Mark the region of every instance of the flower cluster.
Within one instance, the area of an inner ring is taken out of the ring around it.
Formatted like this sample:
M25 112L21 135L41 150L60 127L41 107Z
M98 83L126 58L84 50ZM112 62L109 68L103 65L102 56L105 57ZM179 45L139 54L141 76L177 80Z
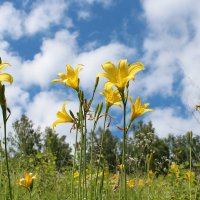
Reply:
M104 95L107 108L109 108L114 105L121 107L122 105L122 101L128 97L125 93L124 95L125 88L128 88L129 82L131 80L135 80L135 76L139 71L145 70L143 64L139 62L128 64L128 60L120 60L117 68L112 62L106 62L102 64L102 67L105 72L98 73L96 77L103 77L109 79L104 85L104 90L100 94ZM82 69L83 65L79 64L74 70L68 63L66 66L66 74L60 73L57 75L61 78L52 80L52 82L57 83L63 83L68 86L74 89L78 92L80 91L79 84L80 81L78 77L79 73ZM153 109L146 108L149 106L149 103L142 104L139 96L134 103L133 98L129 97L131 105L131 110L130 123L135 119L147 112L153 111ZM57 124L66 122L73 123L74 121L66 111L64 107L67 103L63 104L62 112L57 113L58 120L53 123L54 128ZM114 86L117 89L113 89Z

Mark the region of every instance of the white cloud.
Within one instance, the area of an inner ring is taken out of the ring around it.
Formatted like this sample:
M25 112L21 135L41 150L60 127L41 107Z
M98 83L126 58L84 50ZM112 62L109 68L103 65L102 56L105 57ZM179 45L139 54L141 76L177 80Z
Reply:
M169 133L173 134L172 133L176 135L183 135L188 131L193 131L194 134L198 134L199 132L199 128L200 124L199 123L194 117L184 118L183 118L176 113L180 111L175 110L177 109L169 108L162 108L164 109L159 108L155 108L155 111L147 114L149 115L144 119L147 121L152 121L153 125L156 129L156 131L159 135L161 137L167 137Z
M71 62L75 59L74 57L76 54L77 47L76 40L77 35L76 33L72 34L67 31L60 31L56 33L54 38L52 38L44 39L43 43L41 47L41 52L40 52L35 55L33 60L29 60L25 61L21 67L21 76L24 76L23 80L23 84L26 88L26 86L37 85L42 87L46 87L50 85L51 80L56 78L58 73L62 71L64 72L65 70L65 65L68 63L73 63Z
M81 19L85 20L90 18L91 14L89 11L82 10L78 12L78 18Z
M198 50L200 46L200 27L197 20L200 16L200 1L180 0L176 1L168 0L160 1L156 0L142 1L144 10L144 16L147 22L149 30L148 31L148 36L144 42L145 57L144 59L149 69L148 75L145 79L145 86L147 94L150 95L155 92L159 92L164 95L170 95L174 94L173 87L176 80L181 74L185 77L178 83L183 85L182 94L182 100L184 104L186 97L190 96L190 88L192 87L188 80L188 76L198 85L200 85L200 80L198 75L200 59ZM200 95L196 89L196 91L197 98ZM194 97L194 91L191 95ZM153 78L158 77L160 78Z
M8 35L15 39L19 38L23 36L30 35L47 30L52 25L56 25L64 22L68 28L69 27L73 24L71 20L71 19L67 17L65 11L66 11L68 7L68 3L66 1L62 0L52 0L48 1L46 0L44 1L38 1L34 3L32 8L31 8L30 12L28 12L24 9L19 9L15 8L13 4L9 2L5 2L1 5L0 6L0 11L1 15L0 20L0 31L1 37L7 36Z
M74 2L76 2L83 6L87 6L87 4L90 5L97 3L102 5L104 7L109 7L111 4L112 6L113 0L74 0Z
M161 136L165 136L169 133L182 134L191 129L197 133L199 124L197 122L193 117L191 111L194 112L195 103L196 104L200 102L200 94L199 90L200 82L199 75L200 65L199 67L200 59L199 55L200 41L200 26L197 19L200 17L200 2L193 0L179 0L175 1L171 0L165 0L161 1L157 0L141 0L143 8L143 17L146 21L148 34L144 41L144 48L145 54L143 60L147 68L147 72L142 79L136 82L142 89L138 92L140 92L147 97L156 94L164 96L164 97L173 96L180 98L184 106L189 109L187 119L183 115L174 108L155 108L155 112L148 114L147 119L152 121L157 131Z
M68 64L72 65L73 68L78 64L84 64L84 70L80 71L81 85L82 87L91 89L95 80L96 76L98 72L102 71L101 64L106 61L110 60L113 62L118 62L119 59L126 58L130 58L136 53L135 49L126 46L117 42L113 43L85 52L79 53L79 48L76 41L77 37L77 33L70 33L64 30L56 33L54 38L49 38L44 40L41 48L41 52L35 55L33 60L24 62L21 67L21 76L26 75L23 79L22 87L29 87L33 85L36 85L44 88L49 86L51 80L57 78L57 74L61 72L65 73L65 65Z
M46 0L44 1L38 1L38 2L33 8L25 20L25 31L26 29L27 33L32 34L45 30L52 24L56 24L60 23L61 20L65 20L63 19L67 6L66 1L62 0Z
M7 35L9 35L15 38L17 38L21 36L23 32L23 24L22 20L23 16L23 12L18 11L20 10L15 9L12 3L6 2L0 6L0 11L1 15L0 20L0 37Z

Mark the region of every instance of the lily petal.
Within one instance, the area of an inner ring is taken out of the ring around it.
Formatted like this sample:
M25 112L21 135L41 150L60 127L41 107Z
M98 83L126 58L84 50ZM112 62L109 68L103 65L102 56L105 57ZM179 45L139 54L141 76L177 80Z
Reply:
M13 82L13 78L10 74L6 73L2 73L1 75L0 73L0 82L5 81L5 82L9 82L11 85Z

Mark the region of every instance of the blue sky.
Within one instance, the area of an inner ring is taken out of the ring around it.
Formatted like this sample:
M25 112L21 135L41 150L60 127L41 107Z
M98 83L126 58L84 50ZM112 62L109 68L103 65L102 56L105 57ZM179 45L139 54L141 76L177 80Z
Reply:
M10 62L13 66L6 70L14 76L14 82L12 86L7 86L7 94L8 104L12 111L12 116L9 121L10 125L24 113L38 125L42 127L50 126L56 118L56 112L60 109L63 102L67 100L67 108L76 111L79 107L73 91L61 85L53 85L50 81L55 78L59 72L64 72L66 63L75 66L80 63L85 65L80 75L82 88L90 95L96 74L101 71L101 64L109 60L117 64L120 59L127 59L129 63L139 61L144 62L145 70L136 76L136 80L130 84L130 93L133 98L141 96L143 102L149 102L155 111L144 116L145 121L151 120L159 135L163 137L169 133L182 134L189 130L193 130L197 135L200 125L195 118L200 118L199 114L195 109L195 105L200 103L200 81L199 76L200 66L200 28L199 24L200 14L200 2L196 0L110 0L45 0L41 1L19 0L0 1L0 55L4 61ZM111 112L115 117L111 128L115 133L115 125L120 125L122 121L120 117L122 111L118 108L113 108ZM61 134L65 134L69 128L69 125L61 125L56 128ZM98 91L102 90L104 80L102 78ZM68 141L72 141L74 136L69 134ZM98 100L101 95L97 94Z

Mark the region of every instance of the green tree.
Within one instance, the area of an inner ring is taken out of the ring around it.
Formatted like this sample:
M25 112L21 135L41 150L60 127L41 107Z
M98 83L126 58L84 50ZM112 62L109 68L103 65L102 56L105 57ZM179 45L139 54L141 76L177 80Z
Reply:
M170 153L171 159L172 161L178 163L176 164L181 164L185 163L186 167L189 160L189 152L190 144L188 136L188 133L184 134L186 135L173 136L175 135L170 134L166 140L170 149ZM197 136L193 136L191 141L192 157L192 162L194 166L200 162L199 150L200 152L200 136L196 135Z
M104 135L103 142L103 150L102 152L105 159L108 165L109 169L109 170L114 171L116 167L117 163L116 162L117 144L118 140L117 138L113 136L112 132L108 129L107 129Z
M28 156L34 154L35 154L40 151L41 151L42 146L42 142L41 138L42 132L41 134L40 128L35 129L34 126L33 122L25 115L22 115L20 119L15 121L13 124L14 133L14 137L12 137L12 143L15 147L16 151L15 153L23 154L24 156Z
M50 152L56 157L55 160L57 168L57 169L61 169L64 166L71 165L72 163L72 158L71 153L72 149L70 148L68 143L66 143L65 138L66 140L66 136L60 136L59 138L59 134L55 132L52 128L48 127L45 130L44 147L44 151L46 152Z
M150 164L150 169L155 170L159 172L161 171L168 166L169 158L169 149L168 145L165 141L165 140L161 139L157 136L155 132L155 128L153 126L151 121L147 123L142 122L144 121L139 121L135 126L134 124L132 128L133 132L133 139L129 139L128 148L129 156L132 160L132 163L130 160L129 164L134 167L133 171L139 170L140 171L146 171L147 164ZM149 161L147 161L147 157L150 157L151 154L152 159Z
M116 157L118 140L117 138L113 136L112 132L108 129L107 129L104 135L103 141L103 145L102 156L104 159L108 166L110 171L114 171L116 167L117 162L116 161ZM97 160L99 159L101 140L101 136L100 138L101 133L103 130L104 129L100 128L95 132L94 137L94 150L93 155L95 160ZM91 144L91 138L88 142L88 150L87 157L89 161L90 156L91 148L90 150Z

